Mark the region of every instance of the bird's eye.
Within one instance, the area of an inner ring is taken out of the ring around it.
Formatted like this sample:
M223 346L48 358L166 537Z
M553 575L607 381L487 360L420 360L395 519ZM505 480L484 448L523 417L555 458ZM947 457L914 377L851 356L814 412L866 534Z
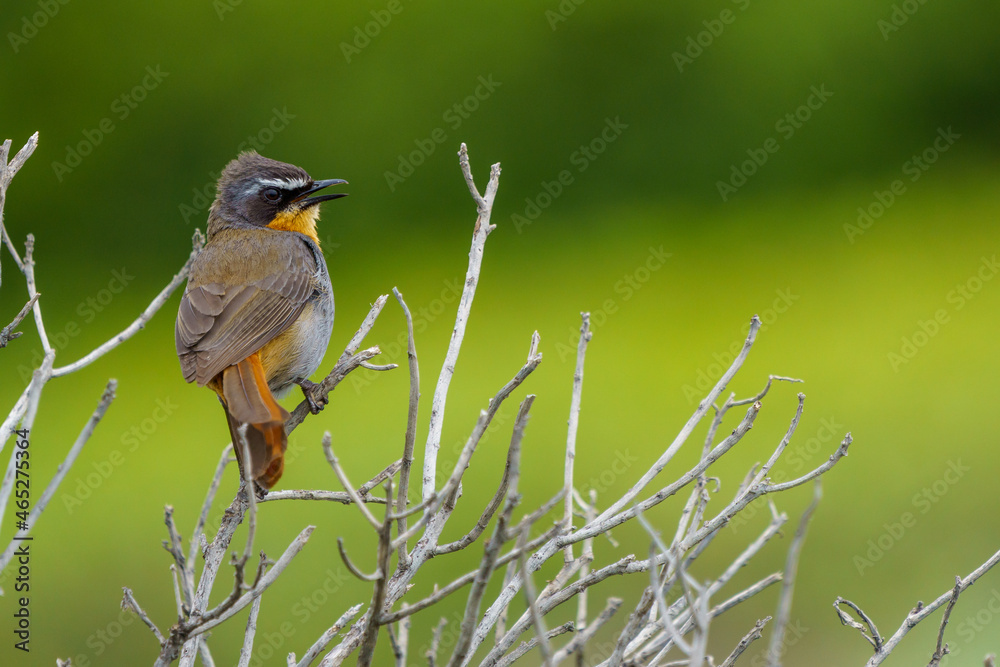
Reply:
M268 188L262 191L262 195L265 200L269 202L275 202L280 201L281 195L278 189L271 187L273 188Z

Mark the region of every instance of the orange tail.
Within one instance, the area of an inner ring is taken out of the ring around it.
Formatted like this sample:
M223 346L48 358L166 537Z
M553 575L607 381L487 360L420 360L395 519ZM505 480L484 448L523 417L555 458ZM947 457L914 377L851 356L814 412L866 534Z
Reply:
M282 476L284 454L287 447L287 438L283 424L290 414L277 403L267 384L266 377L258 355L255 353L237 364L227 368L220 374L221 382L214 382L212 388L221 396L241 472L248 463L244 461L241 433L247 442L250 455L250 477L269 490Z

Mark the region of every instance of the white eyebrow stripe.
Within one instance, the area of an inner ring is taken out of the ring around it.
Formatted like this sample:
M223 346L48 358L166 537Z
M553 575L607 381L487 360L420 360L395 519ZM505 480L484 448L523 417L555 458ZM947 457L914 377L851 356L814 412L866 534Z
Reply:
M302 178L284 179L271 179L257 178L256 183L260 186L271 186L286 189L292 189L303 188L309 185L310 181Z

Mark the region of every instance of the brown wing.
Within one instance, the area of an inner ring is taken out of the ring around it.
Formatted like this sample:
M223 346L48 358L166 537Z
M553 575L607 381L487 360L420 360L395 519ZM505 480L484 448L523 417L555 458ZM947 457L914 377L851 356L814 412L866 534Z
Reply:
M185 380L204 385L226 368L243 360L290 326L298 316L313 291L317 267L310 248L299 239L282 234L282 238L267 237L276 233L264 229L257 231L242 230L239 236L215 238L197 258L180 305L175 330L176 346Z

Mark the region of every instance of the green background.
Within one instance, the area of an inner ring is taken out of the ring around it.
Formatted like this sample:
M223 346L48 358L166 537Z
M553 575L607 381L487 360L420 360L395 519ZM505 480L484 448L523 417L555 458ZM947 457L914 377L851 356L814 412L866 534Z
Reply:
M916 601L933 599L997 551L999 281L993 280L1000 239L997 3L843 2L819 7L790 2L516 2L445 6L416 2L356 4L237 2L105 3L6 1L0 12L0 135L18 147L37 130L41 144L9 191L4 223L19 246L33 232L41 302L60 365L75 360L131 322L185 261L219 169L253 136L267 156L301 165L317 178L346 178L350 198L325 205L320 233L336 292L338 320L324 368L331 367L373 300L397 285L418 315L423 398L417 450L425 440L430 399L454 319L453 287L464 275L475 212L454 157L464 140L481 186L493 161L504 165L481 281L450 394L440 463L452 458L490 396L521 367L532 331L540 331L545 362L500 411L499 424L474 458L450 536L471 528L498 479L516 405L528 391L538 394L524 447L524 508L538 505L559 488L580 310L594 312L594 337L588 353L577 461L578 483L608 502L629 487L674 437L757 312L767 325L731 389L743 397L758 392L771 372L807 380L773 388L753 431L717 468L723 487L710 507L721 508L753 462L765 460L788 426L800 388L809 398L783 470L793 475L820 464L848 430L855 436L851 452L829 475L802 555L786 664L861 664L871 654L866 642L838 622L830 605L839 594L860 604L889 635ZM163 630L174 620L163 505L189 534L228 431L213 396L182 381L172 345L176 295L138 336L91 366L47 385L30 445L36 499L113 376L119 394L33 533L31 654L13 651L10 584L0 608L0 664L51 665L57 656L100 665L151 664L157 648L150 632L118 610L122 586L129 586ZM375 539L354 508L318 503L262 506L257 545L274 558L306 524L318 526L306 549L262 601L257 664L283 664L286 651L301 653L350 605L368 601L369 587L344 575L334 540L343 535L354 559L371 569ZM400 455L406 416L407 374L403 369L344 383L325 412L294 432L282 488L339 488L318 444L325 429L352 479L360 483ZM993 572L961 597L950 626L951 664L980 664L984 653L1000 649L1000 574ZM782 567L789 537L811 491L802 487L774 499L792 522L721 595ZM29 321L22 338L0 352L0 414L19 396L40 346ZM773 588L712 624L712 650L720 662L757 618L773 613L778 590ZM697 576L712 577L766 525L765 510L749 523L727 529L701 559ZM925 664L930 658L939 615L914 630L886 665ZM606 582L590 594L595 613L609 594L627 597L611 628L620 628L648 579L641 575ZM406 363L397 342L405 320L390 302L367 342L383 344L385 362ZM630 525L596 546L599 563L647 551L648 537ZM431 562L412 595L475 567L480 550ZM3 250L0 322L8 323L26 299L23 281ZM216 664L234 664L244 628L236 620L212 634ZM717 186L766 145L779 148L725 199ZM590 160L577 152L600 136L609 118L626 126ZM436 615L415 620L410 663L418 664ZM855 228L859 208L887 201L897 179L897 195L867 229ZM663 476L667 482L695 459L698 436ZM677 501L649 516L669 532ZM655 272L640 269L659 248L672 256ZM565 169L572 179L553 200L543 196ZM402 182L388 183L401 161L420 162ZM805 108L814 87L833 94L816 109ZM227 502L238 482L231 468L219 494ZM941 153L933 142L948 129L959 136ZM544 206L530 225L518 220L533 203ZM798 111L801 121L790 137L782 120ZM741 662L762 664L762 641ZM911 159L923 155L934 163L915 173ZM12 533L9 515L0 533L4 546ZM439 612L453 618L460 597Z

